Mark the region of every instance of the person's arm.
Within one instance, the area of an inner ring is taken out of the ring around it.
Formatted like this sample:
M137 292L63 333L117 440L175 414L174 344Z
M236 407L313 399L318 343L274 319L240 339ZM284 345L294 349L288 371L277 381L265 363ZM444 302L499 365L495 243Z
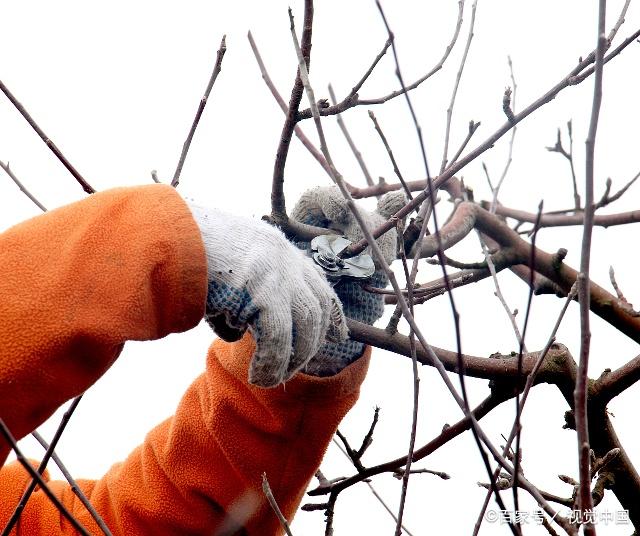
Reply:
M340 419L355 401L367 360L333 379L297 378L284 386L278 384L290 378L314 356L328 333L337 339L344 334L343 315L334 292L310 260L270 226L186 204L170 187L151 186L108 191L26 222L0 235L0 393L0 416L18 439L45 420L61 403L86 389L114 362L126 340L156 338L194 326L205 312L213 326L232 336L251 330L239 344L216 343L210 354L207 372L195 381L185 395L175 415L152 431L142 446L98 481L83 481L82 486L115 534L210 534L214 528L234 519L258 535L278 527L259 493L261 472L267 473L287 515L292 515ZM72 533L69 525L41 491L35 492L22 515L16 533L34 536ZM13 463L0 470L0 527L7 521L29 480L21 465ZM74 514L90 528L96 529L66 483L52 481L51 488ZM267 391L250 383L276 387Z
M207 372L195 381L186 393L175 415L151 431L143 445L98 481L85 481L81 484L115 534L208 534L228 522L244 524L249 534L272 534L278 531L278 522L267 506L260 491L261 476L264 471L285 514L291 518L341 418L355 402L369 359L355 359L363 353L348 340L344 349L329 342L318 352L322 334L314 332L320 324L339 334L342 314L335 311L335 294L302 253L289 246L272 228L243 221L241 227L248 231L239 237L237 222L219 218L212 212L203 214L191 207L204 240L208 265L207 318L216 329L220 327L218 312L228 325L225 334L248 328L258 341L257 349L250 334L234 345L217 341L210 352ZM71 534L69 526L41 492L35 493L22 516L18 534ZM0 471L0 525L9 515L27 480L24 469L13 463ZM58 481L50 485L86 527L95 527L66 484ZM305 366L318 377L300 375L273 389L262 389L250 384L275 385ZM86 313L108 317L114 313L95 298ZM155 286L146 286L127 307L138 310L135 300L154 300ZM282 338L274 335L274 329L287 331L293 346L281 349ZM79 280L87 279L81 287L89 289L92 267L79 271ZM357 298L351 307L357 309L362 297L350 290L344 299ZM126 323L144 322L144 317L125 318ZM63 318L58 310L50 312L54 321ZM121 288L116 284L108 289L117 295ZM308 334L308 341L300 341L300 333ZM136 218L132 217L128 225L136 227ZM292 311L282 317L288 303ZM336 370L336 358L344 363ZM370 322L377 316L365 313ZM144 225L144 218L137 221L137 226ZM73 248L65 252L73 258ZM247 235L253 226L253 239ZM141 242L146 235L136 235ZM319 318L317 309L325 312Z
M82 481L81 485L115 536L244 534L271 535L280 533L280 527L261 490L262 472L266 474L275 497L285 516L291 519L341 419L355 402L369 362L369 353L333 377L321 378L301 374L273 389L264 389L247 383L247 370L256 346L249 334L236 344L217 340L210 349L206 373L195 380L183 397L174 416L162 423L149 433L143 444L132 452L124 462L114 466L98 481ZM40 490L35 493L23 513L18 535L49 535L74 534L68 525ZM14 462L0 471L0 527L3 519L6 490L22 486L26 480L24 470ZM64 481L49 484L91 533L98 533L95 525Z
M83 392L105 372L118 356L125 341L153 339L194 327L204 314L207 285L207 268L201 236L190 210L174 189L167 186L153 185L144 187L112 189L22 223L0 234L0 415L15 437L21 438L46 420L63 402ZM0 438L0 466L10 450Z

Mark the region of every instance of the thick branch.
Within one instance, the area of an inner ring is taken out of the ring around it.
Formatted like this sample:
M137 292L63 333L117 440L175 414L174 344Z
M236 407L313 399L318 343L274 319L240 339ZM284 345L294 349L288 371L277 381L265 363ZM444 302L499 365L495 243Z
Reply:
M284 172L291 140L298 118L298 110L304 90L299 70L298 69L287 109L287 113L275 159L271 194L272 210L272 216L278 224L281 219L288 220L283 189L284 183ZM312 0L305 0L304 18L301 45L302 54L308 70L310 63L310 59L313 17L314 11Z
M607 405L609 401L620 394L640 380L640 355L613 371L607 371L594 383L591 395L603 406Z
M469 219L472 214L475 218L474 227L494 240L502 247L512 248L516 253L527 259L531 253L531 245L522 238L497 217L475 204L468 202L464 202L459 205L457 211L463 210L465 225L469 225ZM623 303L618 299L597 284L590 284L590 309L596 314L636 342L640 342L640 318L629 315ZM535 270L555 283L566 295L578 277L578 272L564 263L558 256L536 248L535 253Z
M594 226L608 227L612 226L623 225L640 222L640 209L621 213L601 215L595 215L593 221ZM539 227L549 227L572 226L583 225L584 221L584 213L565 215L547 214L541 216ZM537 214L498 205L496 208L496 214L523 222L535 223ZM481 204L486 207L485 202Z
M514 355L503 356L481 357L463 354L462 359L465 375L475 378L513 380L518 376L518 358ZM398 333L390 335L385 330L347 319L350 338L407 357L411 357L411 347L409 338ZM564 360L569 353L563 345L554 345L545 360L548 366L543 366L538 376L537 382L555 383L562 369L558 364ZM450 351L433 346L431 346L435 354L447 371L457 373L459 369L457 352ZM539 356L539 352L523 354L522 367L522 375L525 376L533 370ZM417 351L417 361L424 365L433 365L431 360L424 349L418 346Z

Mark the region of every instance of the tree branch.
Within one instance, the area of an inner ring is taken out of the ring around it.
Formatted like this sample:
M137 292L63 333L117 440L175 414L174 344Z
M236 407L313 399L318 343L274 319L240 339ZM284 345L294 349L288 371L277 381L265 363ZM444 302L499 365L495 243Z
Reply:
M24 194L42 211L45 212L47 211L46 207L39 202L24 186L11 169L8 162L6 164L0 160L0 166L7 174Z
M433 181L433 187L436 191L441 187L459 171L495 144L508 131L535 111L554 99L562 90L572 85L576 85L588 77L578 78L576 77L595 61L595 52L592 52L584 59L564 78L544 94L520 112L514 115L513 121L508 121L499 128L483 142L464 157L456 162L449 165L445 171ZM429 196L428 189L425 189L411 201L395 214L385 223L372 232L373 238L377 238L392 228L397 220L405 217ZM616 50L605 57L604 64L614 57L640 36L640 30L636 30L633 34L626 39ZM367 246L368 242L364 239L349 247L347 255L352 256L361 253Z
M91 194L95 192L94 188L89 184L63 154L52 140L47 136L20 102L16 98L0 79L0 89L29 124L47 146L76 180L87 194Z
M291 94L286 117L275 159L271 193L272 217L278 225L283 221L287 221L286 206L283 188L284 184L284 172L291 140L298 118L298 110L304 90L301 78L300 69L298 69ZM310 55L312 43L312 29L314 9L312 0L305 0L303 29L300 47L306 68L309 69L310 63Z
M26 471L38 484L43 492L59 511L63 517L67 519L72 526L83 536L90 536L86 529L80 524L61 502L58 498L50 489L47 484L41 476L31 465L22 453L4 420L0 418L0 433L8 445L10 445L15 453L18 461Z
M174 188L178 186L181 172L195 132L205 108L213 86L221 70L222 61L226 50L226 35L222 37L220 46L217 52L217 56L213 71L203 96L200 102L190 130L184 143L182 151L175 171L171 183Z

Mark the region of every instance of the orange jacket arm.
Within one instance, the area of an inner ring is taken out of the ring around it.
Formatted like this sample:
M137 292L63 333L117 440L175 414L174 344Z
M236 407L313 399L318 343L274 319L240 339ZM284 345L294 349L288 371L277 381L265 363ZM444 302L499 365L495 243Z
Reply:
M203 316L206 293L206 263L200 234L188 208L171 187L152 185L143 187L116 189L101 193L19 224L0 235L0 415L16 438L21 438L42 423L65 401L83 392L105 372L118 356L125 341L154 339L194 327ZM4 462L8 449L0 438L0 465Z
M250 534L275 534L279 525L260 492L261 473L266 472L279 504L288 518L292 516L339 422L357 398L359 386L366 372L368 357L360 360L333 378L322 379L299 375L282 387L265 391L246 382L248 363L255 347L249 335L235 345L216 340L209 353L207 370L186 392L175 415L151 431L146 439L123 463L115 465L102 479L80 484L115 535L213 534L222 523L243 523ZM205 288L205 267L198 231L179 197L169 189L154 187L110 192L46 216L62 218L46 225L33 221L12 230L14 247L22 243L22 255L55 260L59 268L39 272L32 264L27 270L27 283L19 291L24 300L39 301L28 292L49 291L34 317L15 316L10 343L1 345L0 378L14 378L11 358L32 372L49 366L53 372L40 379L52 392L27 386L15 391L14 400L28 401L37 393L42 395L27 403L46 408L45 417L63 400L86 388L116 357L124 340L152 338L190 327L201 317ZM41 492L35 492L22 516L17 535L72 534L70 527ZM14 462L0 470L0 528L10 514L27 481L25 471ZM50 487L91 532L98 531L65 482L53 482ZM41 419L26 419L32 412L13 413L0 402L3 418L13 416L12 429L24 436ZM49 352L28 350L37 343L23 342L22 322ZM54 380L65 374L76 374L61 387ZM50 329L39 332L30 324L46 321ZM12 345L19 359L8 354ZM21 380L30 378L25 369ZM55 304L59 296L64 306Z

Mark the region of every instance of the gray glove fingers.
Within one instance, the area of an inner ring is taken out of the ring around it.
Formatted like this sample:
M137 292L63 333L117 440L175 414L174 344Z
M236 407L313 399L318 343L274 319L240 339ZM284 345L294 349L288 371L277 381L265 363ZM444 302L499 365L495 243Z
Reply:
M296 203L292 211L291 216L293 220L317 226L325 226L326 222L326 219L315 199L315 188L304 192Z
M316 190L316 196L318 204L324 215L331 221L339 226L347 225L352 218L352 215L348 206L347 201L337 187L332 186L328 187L321 187Z
M306 285L298 289L294 297L292 305L293 337L293 352L287 368L287 373L290 377L303 367L319 349L324 340L324 335L328 327L329 318L320 302L309 288L313 285Z
M294 220L318 226L324 226L343 230L349 223L351 216L347 203L337 187L318 187L305 191L296 204L292 212L292 217Z
M342 309L342 305L338 297L335 293L335 289L330 293L325 291L325 285L319 286L311 283L315 276L319 276L323 281L327 281L325 275L322 269L314 264L313 268L314 272L305 272L304 276L307 283L318 300L322 309L327 317L327 322L325 339L332 342L341 342L347 339L348 335L348 329L346 325L346 320Z
M408 200L405 193L402 190L398 190L387 193L381 197L377 204L376 212L386 219L387 219L404 207Z
M253 327L253 331L257 347L249 368L249 382L262 387L274 387L288 379L287 373L288 363L291 357L292 335L292 322L291 311L289 307L268 307L261 311Z
M349 332L346 321L345 315L339 300L332 300L329 311L330 311L330 318L329 327L326 334L326 340L335 343L339 343L347 340L348 338Z

